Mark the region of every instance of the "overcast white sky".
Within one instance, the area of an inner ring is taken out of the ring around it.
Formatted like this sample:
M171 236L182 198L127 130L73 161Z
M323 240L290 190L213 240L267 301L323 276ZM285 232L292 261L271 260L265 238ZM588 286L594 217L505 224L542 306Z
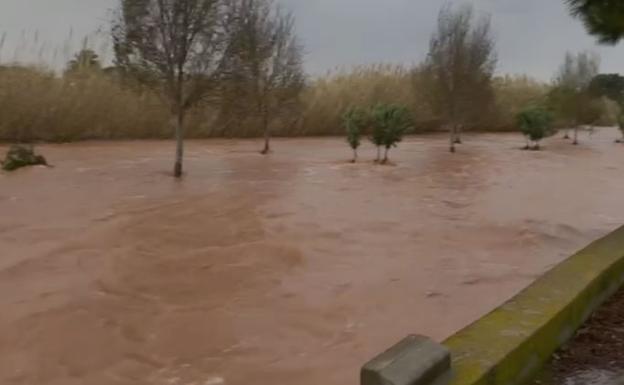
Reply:
M297 19L299 34L306 47L306 67L311 74L318 74L333 68L380 62L416 63L426 55L430 33L434 27L438 10L445 1L441 0L282 0L282 4L293 12ZM526 73L548 81L566 52L593 49L602 56L602 71L607 72L624 72L624 46L600 47L594 44L594 40L586 35L580 22L569 17L563 5L563 0L458 0L454 3L472 2L479 12L491 14L497 37L499 54L499 73ZM64 62L74 49L80 48L82 38L99 30L106 31L111 9L117 4L117 0L0 0L0 32L6 33L6 40L2 49L0 60L29 59L41 57L46 61ZM100 51L105 50L99 42L95 48Z

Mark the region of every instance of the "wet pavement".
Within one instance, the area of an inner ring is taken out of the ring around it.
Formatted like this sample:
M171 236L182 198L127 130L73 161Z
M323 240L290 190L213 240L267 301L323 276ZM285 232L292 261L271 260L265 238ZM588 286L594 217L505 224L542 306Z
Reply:
M613 129L602 129L576 147L559 138L549 139L541 152L519 151L524 142L518 134L469 135L455 156L448 153L446 135L411 137L391 153L392 166L373 165L374 149L367 146L361 152L362 163L351 165L349 147L339 138L276 140L271 156L259 156L260 141L191 141L187 153L187 178L176 182L169 176L174 144L159 141L99 142L39 146L54 168L36 167L0 176L0 384L23 385L120 385L124 384L189 385L357 384L360 365L409 333L422 333L441 340L501 304L569 254L624 223L624 146L612 143L619 134Z

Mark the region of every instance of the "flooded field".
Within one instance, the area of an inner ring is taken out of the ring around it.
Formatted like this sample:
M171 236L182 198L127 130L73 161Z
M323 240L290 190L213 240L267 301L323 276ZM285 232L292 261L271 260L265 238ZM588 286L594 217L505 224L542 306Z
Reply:
M372 165L375 149L366 146L361 164L348 164L350 149L340 138L276 140L273 155L258 155L259 141L189 141L186 179L177 182L167 174L172 166L172 142L102 142L39 146L55 168L32 168L0 176L0 384L107 385L137 384L170 385L337 385L358 384L358 369L365 361L411 332L442 339L505 301L567 255L624 223L624 145L614 144L616 129L602 129L575 147L558 137L547 140L542 152L519 151L524 142L518 134L470 135L455 156L448 153L446 135L410 138L391 154L393 166Z

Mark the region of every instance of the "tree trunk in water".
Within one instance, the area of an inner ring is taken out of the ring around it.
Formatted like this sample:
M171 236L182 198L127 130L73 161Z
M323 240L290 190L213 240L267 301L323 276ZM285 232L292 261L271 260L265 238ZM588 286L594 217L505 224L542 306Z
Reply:
M384 158L382 162L382 164L386 164L387 163L389 159L388 158L389 149L387 146L385 149Z
M353 158L352 163L356 163L358 158L357 149L353 149L353 156L354 154Z
M174 173L175 178L181 178L183 174L183 168L184 146L184 111L182 108L178 108L175 119L175 127L176 149Z
M525 137L526 143L525 149L528 150L530 149L530 139L527 135L527 137Z
M568 139L570 138L569 134L569 130L567 127L564 132L564 139Z
M574 129L574 136L573 145L578 145L578 127L577 125Z
M375 161L376 163L380 162L381 158L381 147L379 146L377 146L377 157Z
M455 126L453 123L450 128L450 151L451 153L455 153L455 146L456 142L455 133Z
M270 151L270 131L268 121L268 116L266 112L263 112L263 118L262 122L264 131L264 139L265 141L264 148L261 152L261 154L267 155Z
M461 134L462 132L462 127L461 125L457 125L455 131L455 136L454 143L457 144L462 144Z

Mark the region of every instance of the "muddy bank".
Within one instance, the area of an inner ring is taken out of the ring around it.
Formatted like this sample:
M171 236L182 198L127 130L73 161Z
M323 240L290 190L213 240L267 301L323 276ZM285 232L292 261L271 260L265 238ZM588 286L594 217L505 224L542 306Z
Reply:
M503 302L563 258L624 222L624 179L624 147L613 144L618 132L607 128L586 139L577 147L553 137L541 152L518 151L523 139L515 135L471 135L455 156L448 153L446 136L411 137L390 155L396 166L376 166L368 162L349 165L350 149L340 138L276 140L274 154L262 158L254 141L190 141L186 179L174 182L170 176L173 143L144 141L40 146L39 150L56 168L32 168L0 176L0 383L59 385L84 384L259 384L341 385L357 383L359 365L409 333L423 333L441 340ZM373 159L375 150L366 146L361 158Z

